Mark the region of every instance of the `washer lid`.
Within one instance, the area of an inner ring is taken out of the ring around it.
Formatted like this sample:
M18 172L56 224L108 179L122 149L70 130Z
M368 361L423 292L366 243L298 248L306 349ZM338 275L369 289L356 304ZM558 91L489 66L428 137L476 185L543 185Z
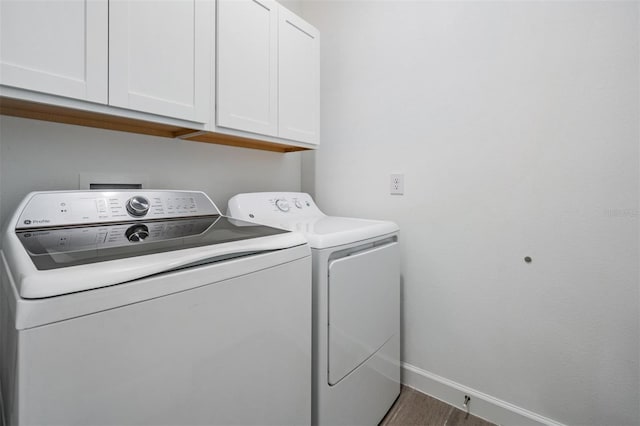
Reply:
M80 227L60 228L16 231L16 235L34 264L37 270L48 270L115 260L224 243L280 234L288 231L262 226L238 226L239 221L220 216L205 217L160 221L133 222Z
M139 222L94 226L6 232L2 251L17 292L22 298L43 298L118 284L187 267L293 247L306 244L304 238L300 234L248 223L220 216L204 218L192 218L183 220ZM136 241L130 240L130 229L145 227L146 238Z
M312 248L321 249L342 245L394 233L399 231L398 225L393 222L330 216L323 216L290 222L282 221L278 224L272 224L282 228L303 233Z

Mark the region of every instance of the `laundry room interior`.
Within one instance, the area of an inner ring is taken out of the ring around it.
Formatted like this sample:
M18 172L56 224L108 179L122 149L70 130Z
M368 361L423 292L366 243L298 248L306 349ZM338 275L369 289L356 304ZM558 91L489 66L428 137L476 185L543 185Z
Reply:
M279 0L280 4L319 30L319 143L295 145L291 153L143 134L12 113L10 107L0 108L0 218L3 236L20 202L32 191L78 191L88 176L144 182L144 189L203 191L225 215L228 201L236 194L260 192L307 193L326 215L386 221L397 223L400 266L400 379L404 392L413 389L495 425L593 425L630 426L640 424L640 1L555 1ZM20 90L5 82L0 71L0 106ZM402 193L392 194L394 175L402 178ZM445 424L413 419L411 424ZM23 99L39 101L30 93ZM460 424L473 424L461 417Z

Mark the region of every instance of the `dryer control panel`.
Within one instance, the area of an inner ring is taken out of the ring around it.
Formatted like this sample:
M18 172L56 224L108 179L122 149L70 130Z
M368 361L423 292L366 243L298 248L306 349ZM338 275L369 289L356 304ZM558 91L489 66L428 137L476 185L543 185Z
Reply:
M15 229L25 229L120 222L142 219L168 219L199 216L220 215L220 211L206 194L196 191L132 190L130 191L70 191L36 192L27 197L18 219Z
M232 217L243 220L261 223L272 223L287 217L287 221L306 218L321 217L325 216L319 209L309 194L296 192L261 192L259 193L250 193L238 194L229 200L227 214Z

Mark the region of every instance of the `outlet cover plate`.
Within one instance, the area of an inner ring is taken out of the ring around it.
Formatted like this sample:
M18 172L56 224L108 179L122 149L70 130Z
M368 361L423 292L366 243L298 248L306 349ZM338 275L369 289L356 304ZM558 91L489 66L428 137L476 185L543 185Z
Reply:
M404 174L395 173L390 175L390 195L404 195Z

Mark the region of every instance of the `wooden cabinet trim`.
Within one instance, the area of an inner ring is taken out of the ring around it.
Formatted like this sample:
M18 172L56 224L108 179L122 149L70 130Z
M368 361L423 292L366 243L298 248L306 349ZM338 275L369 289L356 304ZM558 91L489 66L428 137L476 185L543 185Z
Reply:
M6 97L0 97L0 115L2 115L97 128L170 138L178 138L189 141L201 142L284 153L291 152L309 150L309 148L230 135L181 127L107 114L70 108Z

